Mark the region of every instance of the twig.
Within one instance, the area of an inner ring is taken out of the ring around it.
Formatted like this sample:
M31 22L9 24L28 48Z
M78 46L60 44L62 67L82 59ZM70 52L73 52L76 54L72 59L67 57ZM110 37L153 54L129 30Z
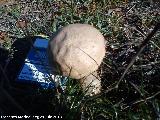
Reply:
M146 97L145 96L138 87L138 86L133 83L130 81L128 82L133 86L135 90L139 92L139 93L142 97Z
M136 4L133 5L133 6L129 8L129 10L125 13L128 14L134 7L135 9Z
M150 62L149 64L141 65L133 65L133 69L138 70L139 68L143 68L152 67L154 65L155 66L159 64L160 62L160 61L155 61L157 62Z
M130 107L131 106L132 106L139 103L144 102L153 98L160 94L160 91L158 91L158 92L151 96L144 99L138 100L137 101L133 103L129 106L124 107L123 110L124 110Z
M133 29L136 30L138 33L140 33L143 37L146 37L146 34L140 28L138 28L138 26L133 28ZM158 49L160 49L160 47L154 43L151 39L150 41L155 47L157 47ZM138 29L137 28L138 28Z
M121 77L117 83L115 87L115 88L119 88L118 87L120 83L123 79L130 68L134 63L137 57L138 56L139 56L142 51L143 51L147 44L155 34L160 28L160 23L157 23L157 24L152 31L141 44L135 55L133 57L128 65L123 73Z
M152 41L150 41L154 46L160 50L160 47L157 45Z
M144 32L137 26L132 28L137 31L139 33L145 38L146 36ZM138 28L138 29L137 30L137 28Z

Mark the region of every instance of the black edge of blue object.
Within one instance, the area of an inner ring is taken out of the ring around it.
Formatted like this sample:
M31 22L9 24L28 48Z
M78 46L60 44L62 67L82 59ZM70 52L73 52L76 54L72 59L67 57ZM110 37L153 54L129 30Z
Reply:
M40 87L44 89L55 88L55 84L53 82L49 81L51 70L50 66L49 68L47 53L48 40L43 38L36 38L33 44L33 47L31 47L24 61L24 65L23 63L22 68L18 76L17 82L29 83L36 84Z

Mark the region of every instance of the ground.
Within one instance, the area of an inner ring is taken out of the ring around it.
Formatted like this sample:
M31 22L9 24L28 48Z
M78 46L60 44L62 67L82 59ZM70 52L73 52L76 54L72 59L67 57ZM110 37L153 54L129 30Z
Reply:
M159 3L147 1L136 1L138 2L115 0L117 1L77 0L66 1L52 0L38 0L30 1L19 0L3 1L0 2L1 6L0 13L1 17L0 21L0 42L1 46L0 61L1 64L0 69L1 80L0 87L0 109L1 115L11 114L24 114L28 113L33 115L38 114L46 115L50 114L55 115L61 115L66 119L93 119L91 120L100 119L107 119L120 120L129 119L133 120L142 119L147 120L156 119L160 119L160 29L150 38L142 52L136 58L134 62L121 81L120 79L127 66L133 58L137 51L141 48L141 44L153 30L160 20L160 12ZM12 66L13 71L18 69L14 68L20 66L21 62L14 64L13 59L16 60L21 58L23 62L24 56L17 55L12 46L15 44L15 41L20 40L20 45L22 48L27 47L24 41L32 38L30 37L39 35L50 38L54 32L55 32L60 28L71 23L86 23L94 26L101 31L107 41L106 46L106 54L99 70L99 75L101 76L103 89L102 88L102 93L92 97L85 96L76 82L70 79L67 85L67 89L65 93L56 93L56 91L42 90L34 86L28 88L27 85L23 85L15 84L15 82L11 82L16 75L14 74L7 74L9 72L4 69ZM11 59L11 62L6 62Z

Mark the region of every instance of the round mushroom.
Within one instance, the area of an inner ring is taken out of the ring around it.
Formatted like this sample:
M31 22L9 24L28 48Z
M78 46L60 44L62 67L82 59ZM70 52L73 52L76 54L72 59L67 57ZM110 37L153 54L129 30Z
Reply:
M68 76L79 81L81 85L84 90L86 89L87 85L95 85L91 88L95 88L94 86L96 85L96 90L93 90L95 94L100 92L101 84L100 86L100 81L97 75L96 71L100 65L105 55L105 40L103 36L97 29L90 25L86 24L71 24L67 26L62 28L54 35L53 39L50 40L48 48L49 56L49 60L55 71L59 70L63 76ZM92 82L91 84L88 82Z

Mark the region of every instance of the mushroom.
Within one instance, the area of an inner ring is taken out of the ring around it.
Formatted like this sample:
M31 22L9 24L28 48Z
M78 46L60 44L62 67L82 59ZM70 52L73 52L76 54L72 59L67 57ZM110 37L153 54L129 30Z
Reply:
M71 24L64 27L62 28L55 33L54 37L50 40L48 48L49 60L55 71L60 70L61 74L64 76L68 76L71 78L78 80L80 84L84 91L88 88L87 94L90 95L96 94L100 92L101 87L101 83L100 79L97 74L97 70L99 67L105 55L105 40L103 36L97 29L90 25L86 24Z

